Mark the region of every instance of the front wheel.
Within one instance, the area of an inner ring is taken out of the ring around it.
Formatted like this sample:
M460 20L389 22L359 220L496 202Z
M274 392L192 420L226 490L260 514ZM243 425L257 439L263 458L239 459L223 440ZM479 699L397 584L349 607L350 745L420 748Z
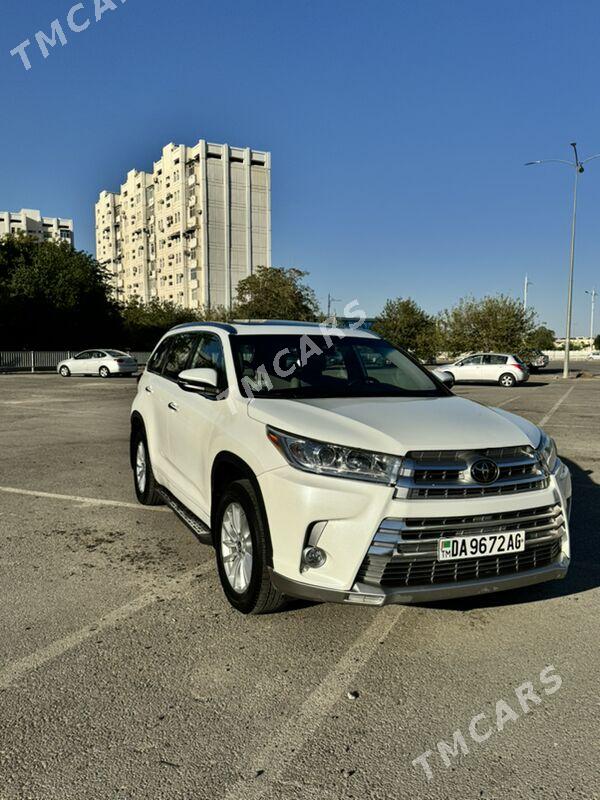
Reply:
M99 374L101 378L106 379L110 377L110 370L105 366L101 366L99 370Z
M268 548L269 536L267 526L254 487L249 480L243 479L230 484L220 499L215 517L215 528L213 534L216 550L217 565L222 588L231 605L244 614L257 614L273 612L284 604L284 596L272 585L268 568Z
M61 376L65 378L70 377L71 374L69 369L66 365L62 365L64 366L61 366L59 372Z
M509 373L505 373L500 376L499 380L499 384L504 387L507 388L513 387L515 385L516 381L515 377Z

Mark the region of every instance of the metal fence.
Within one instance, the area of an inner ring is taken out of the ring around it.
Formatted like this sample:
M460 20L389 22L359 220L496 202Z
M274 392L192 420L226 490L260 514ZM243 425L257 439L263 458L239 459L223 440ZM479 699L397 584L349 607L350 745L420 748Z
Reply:
M54 371L59 363L63 360L72 357L77 351L36 351L23 350L19 351L0 351L0 372L31 372ZM151 353L147 352L130 352L140 365L145 365Z

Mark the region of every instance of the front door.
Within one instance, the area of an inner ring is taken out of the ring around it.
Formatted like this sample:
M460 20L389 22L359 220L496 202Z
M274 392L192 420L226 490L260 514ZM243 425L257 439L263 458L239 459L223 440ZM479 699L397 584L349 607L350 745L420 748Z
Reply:
M455 374L456 379L462 381L474 381L481 380L481 369L482 355L476 355L474 356L470 356L464 359L457 365L459 369L452 370Z
M73 361L73 369L70 371L75 374L91 374L93 371L93 359L94 351L84 351L74 356Z

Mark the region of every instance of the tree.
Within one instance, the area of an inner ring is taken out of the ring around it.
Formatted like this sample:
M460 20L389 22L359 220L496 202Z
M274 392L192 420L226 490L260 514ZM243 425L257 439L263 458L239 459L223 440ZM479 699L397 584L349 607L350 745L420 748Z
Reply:
M594 345L593 343L594 350L600 350L600 334L599 334L595 337L594 341Z
M481 350L507 352L520 351L533 334L534 328L535 311L531 308L524 309L520 300L500 294L496 296L487 296L479 300L471 297L462 298L452 309L443 311L440 316L440 329L445 349L452 355Z
M176 305L170 301L164 301L154 298L147 303L142 302L140 298L132 298L120 306L120 311L122 320L124 345L133 350L151 350L165 332L175 325L187 322L200 320L202 316L198 310L187 309Z
M541 325L534 329L525 344L527 348L538 350L554 350L556 335L554 331L545 326Z
M304 321L314 321L318 313L318 305L314 291L303 280L309 273L294 268L286 269L273 267L269 268L259 266L253 274L243 279L237 284L236 301L232 314L237 318L246 319L284 319Z
M429 315L411 298L397 298L386 302L382 311L375 321L373 327L374 332L381 336L392 344L408 350L419 358L429 361L435 360L439 346L437 325L435 319Z
M4 347L19 348L55 349L88 347L111 341L120 329L120 321L116 304L111 298L107 274L94 258L85 252L76 250L68 243L49 240L41 242L28 235L10 235L0 239L0 339Z

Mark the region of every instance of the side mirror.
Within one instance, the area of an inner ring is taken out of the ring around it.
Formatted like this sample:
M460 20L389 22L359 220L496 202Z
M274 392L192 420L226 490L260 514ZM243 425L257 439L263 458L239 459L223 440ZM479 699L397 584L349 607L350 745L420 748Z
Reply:
M443 371L437 373L438 378L447 388L451 389L455 383L455 379L452 373Z
M213 368L198 368L184 370L178 374L177 382L180 388L185 391L194 392L202 394L215 394L218 386L218 376L217 371Z

